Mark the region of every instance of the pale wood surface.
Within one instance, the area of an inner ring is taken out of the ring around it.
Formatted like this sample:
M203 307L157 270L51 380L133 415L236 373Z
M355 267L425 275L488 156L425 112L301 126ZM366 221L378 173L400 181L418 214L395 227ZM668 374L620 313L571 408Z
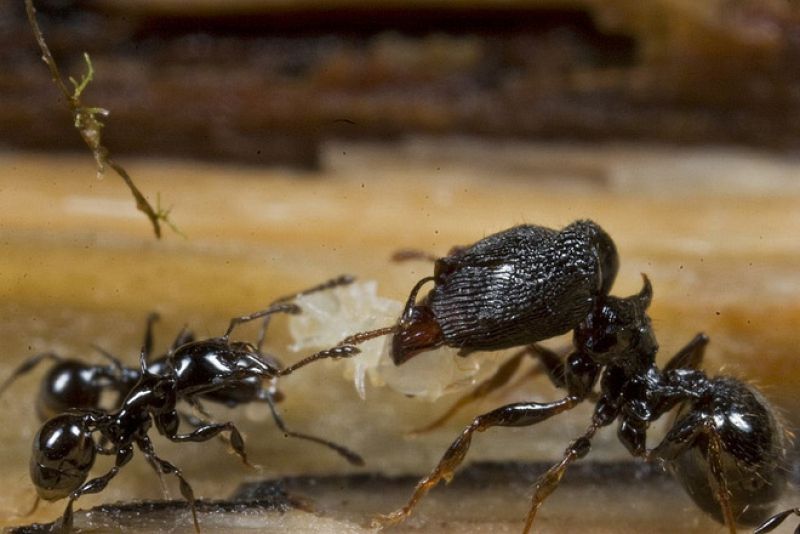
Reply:
M723 369L759 384L794 426L798 423L800 375L796 369L800 295L800 165L793 159L758 153L610 147L482 144L465 141L434 142L424 139L388 146L328 145L322 174L159 161L123 161L144 191L174 205L173 217L188 239L172 235L155 242L143 217L135 212L124 188L113 177L96 182L89 156L63 157L10 153L0 154L0 334L3 340L1 375L38 350L54 349L66 355L89 357L88 343L98 343L134 363L146 313L156 308L164 317L157 330L160 349L184 323L203 335L220 334L229 317L256 310L274 297L345 271L379 281L381 294L402 300L411 284L430 269L426 264L390 264L387 257L398 247L418 247L443 255L451 245L469 243L484 235L525 221L559 228L577 218L594 218L616 239L622 263L615 294L637 291L640 271L650 274L656 291L652 312L664 359L700 330L712 336L706 368L712 373ZM558 394L541 382L472 407L445 429L413 441L402 434L446 407L451 398L432 404L383 389L369 389L363 403L332 362L286 380L283 410L291 426L343 441L363 454L374 472L421 474L430 467L470 416L511 398L552 398ZM18 383L0 402L1 480L14 490L0 493L0 524L18 524L34 493L26 476L30 441L38 425L32 410L40 371ZM348 467L327 451L284 442L264 414L250 408L214 413L241 423L254 461L265 466L267 475L348 472ZM569 487L564 487L542 510L542 527L553 521L555 531L618 530L619 516L598 527L591 519L611 506L598 495L613 495L612 503L624 502L629 491L640 503L652 494L666 518L679 516L699 533L717 528L678 490L667 497L643 488L612 488L591 494L600 500L580 514L569 512ZM552 460L585 424L588 410L576 417L521 430L499 430L477 438L469 459ZM156 442L162 455L180 464L201 496L226 498L241 481L260 477L244 469L216 443L177 446ZM82 498L79 505L161 496L158 484L145 463L136 459L99 498ZM492 518L474 528L517 532L528 500L524 488L513 498L492 500ZM591 458L602 461L627 458L610 430L600 437ZM437 530L448 491L441 489L415 525ZM286 362L298 357L287 352L284 324L277 320L270 345ZM42 507L30 520L52 520L61 512L62 503ZM401 504L405 490L390 491L382 510Z

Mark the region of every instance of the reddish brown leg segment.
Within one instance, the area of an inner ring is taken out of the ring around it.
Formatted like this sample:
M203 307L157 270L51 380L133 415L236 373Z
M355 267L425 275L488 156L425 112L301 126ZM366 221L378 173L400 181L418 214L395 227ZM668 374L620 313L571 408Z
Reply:
M517 427L533 425L572 408L580 402L579 397L568 397L551 403L517 403L504 406L477 417L473 421L449 447L433 471L418 483L411 497L405 506L389 514L377 516L372 523L373 527L387 527L404 521L411 513L413 509L424 496L442 480L449 482L454 475L455 469L462 463L471 444L472 435L477 431L484 431L489 428L497 426Z

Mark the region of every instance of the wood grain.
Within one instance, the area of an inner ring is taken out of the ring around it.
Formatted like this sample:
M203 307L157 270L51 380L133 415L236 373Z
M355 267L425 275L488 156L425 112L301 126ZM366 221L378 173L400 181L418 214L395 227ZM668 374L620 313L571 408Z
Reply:
M88 343L97 343L132 363L138 352L145 314L156 308L164 318L158 326L158 346L163 349L182 325L188 324L201 335L218 335L232 316L259 309L273 297L344 272L379 281L381 294L399 299L429 267L424 264L390 264L387 257L398 247L417 247L437 253L523 221L559 227L579 218L593 218L615 238L622 262L615 294L637 291L642 271L650 274L656 291L652 313L664 360L699 330L712 336L706 369L736 374L761 386L794 428L800 420L800 377L796 365L800 299L800 167L794 159L771 154L726 150L686 150L638 147L488 143L459 139L437 141L422 138L390 145L326 144L321 173L153 160L123 161L144 191L159 191L187 239L172 235L155 242L146 221L136 212L124 188L114 180L96 181L89 156L64 157L15 153L0 154L0 376L33 353L49 348L71 356L92 357ZM473 406L442 431L410 441L403 434L445 408L452 398L434 403L403 397L387 389L369 389L364 403L333 362L285 379L283 412L291 426L342 441L366 456L370 472L419 475L431 467L458 430L472 415L513 398L554 398L558 393L539 381ZM216 409L218 419L233 419L244 428L252 459L266 467L263 474L246 471L217 443L178 446L157 441L159 452L182 466L200 496L225 499L240 482L267 476L352 472L334 454L284 440L261 411ZM26 467L31 439L38 426L32 411L39 371L17 383L1 400L0 461L4 467L0 480L17 490L0 493L0 525L54 519L63 505L45 505L31 518L18 517L33 498ZM500 430L478 437L470 460L552 461L584 426L590 413L585 411L532 429ZM137 458L100 497L81 499L79 509L95 503L160 497L160 487L146 464ZM627 486L594 493L584 515L571 514L568 505L544 505L542 521L571 521L563 529L615 527L592 526L593 512L625 501L624 493L640 491ZM523 489L514 499L489 499L495 519L474 528L477 533L492 523L513 532L520 526L528 493ZM669 490L664 508L706 531L715 528L679 490ZM610 431L600 435L591 457L597 462L628 459ZM269 345L286 362L300 357L288 352L285 325L277 320ZM420 523L436 530L439 506L449 498L444 488L434 493ZM581 494L565 485L558 499ZM388 506L400 505L404 491L397 490ZM618 495L610 503L597 495Z

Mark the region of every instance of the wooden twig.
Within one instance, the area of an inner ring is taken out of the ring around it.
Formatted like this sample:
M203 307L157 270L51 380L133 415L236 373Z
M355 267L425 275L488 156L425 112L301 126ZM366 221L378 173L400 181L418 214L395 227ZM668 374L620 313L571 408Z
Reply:
M42 53L42 59L47 66L54 82L64 97L73 115L75 127L92 153L96 163L98 177L103 177L106 167L110 167L125 183L130 190L136 202L137 209L145 214L150 221L157 239L161 237L161 222L165 223L177 233L181 234L169 218L170 209L161 209L160 204L155 209L136 186L127 171L112 159L108 150L102 143L101 131L104 125L100 118L109 116L109 111L103 108L85 106L81 100L81 95L93 78L94 70L89 55L85 53L84 58L87 65L87 72L79 82L70 77L69 79L73 86L73 91L69 90L51 53L36 19L36 11L32 0L25 0L27 17L37 43Z

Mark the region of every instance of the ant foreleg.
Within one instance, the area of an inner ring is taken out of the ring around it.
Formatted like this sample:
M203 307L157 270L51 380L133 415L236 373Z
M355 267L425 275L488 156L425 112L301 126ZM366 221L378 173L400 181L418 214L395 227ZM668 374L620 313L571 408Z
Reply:
M129 462L133 455L133 449L129 445L118 450L114 467L106 474L87 481L70 494L67 506L62 516L60 528L62 533L71 533L73 526L73 504L81 495L98 493L105 489L108 484L119 472L122 467Z
M276 313L280 313L299 314L301 311L300 307L294 304L288 303L281 303L272 305L265 309L251 314L233 318L230 321L229 326L225 333L221 336L223 340L227 340L235 327L240 324L248 322L265 317L269 316Z
M471 444L472 435L477 431L481 432L495 426L512 427L531 426L564 412L579 404L582 399L577 396L570 396L552 403L517 403L504 406L477 417L473 421L449 447L436 467L418 483L411 497L405 506L387 515L377 516L371 524L375 527L385 527L402 522L410 515L413 509L426 494L442 480L449 482L454 475L455 469L462 463Z
M53 352L44 352L32 356L23 362L0 386L0 395L18 378L34 369L41 362L46 359L50 359L57 363L64 361L64 358Z
M198 534L200 532L199 523L197 517L196 504L193 490L188 482L183 476L181 470L174 465L156 455L151 441L148 436L144 435L137 438L137 444L152 465L158 466L161 473L174 475L179 481L179 485L181 493L185 500L189 502L195 530Z
M791 515L800 516L800 508L793 508L781 512L774 515L763 522L754 530L753 534L765 534L772 531L780 525ZM800 526L798 526L794 533L800 532Z
M293 300L299 297L351 284L355 281L355 277L348 275L340 275L340 276L330 279L322 283L289 295L284 296L274 300L270 306ZM266 336L266 332L272 315L267 315L262 323L256 345L256 348L261 352Z
M363 457L343 446L322 438L311 435L295 432L288 429L279 413L272 397L269 393L264 392L264 394L260 396L268 405L276 425L286 436L305 440L320 444L333 450L346 459L350 464L363 467L364 463Z

